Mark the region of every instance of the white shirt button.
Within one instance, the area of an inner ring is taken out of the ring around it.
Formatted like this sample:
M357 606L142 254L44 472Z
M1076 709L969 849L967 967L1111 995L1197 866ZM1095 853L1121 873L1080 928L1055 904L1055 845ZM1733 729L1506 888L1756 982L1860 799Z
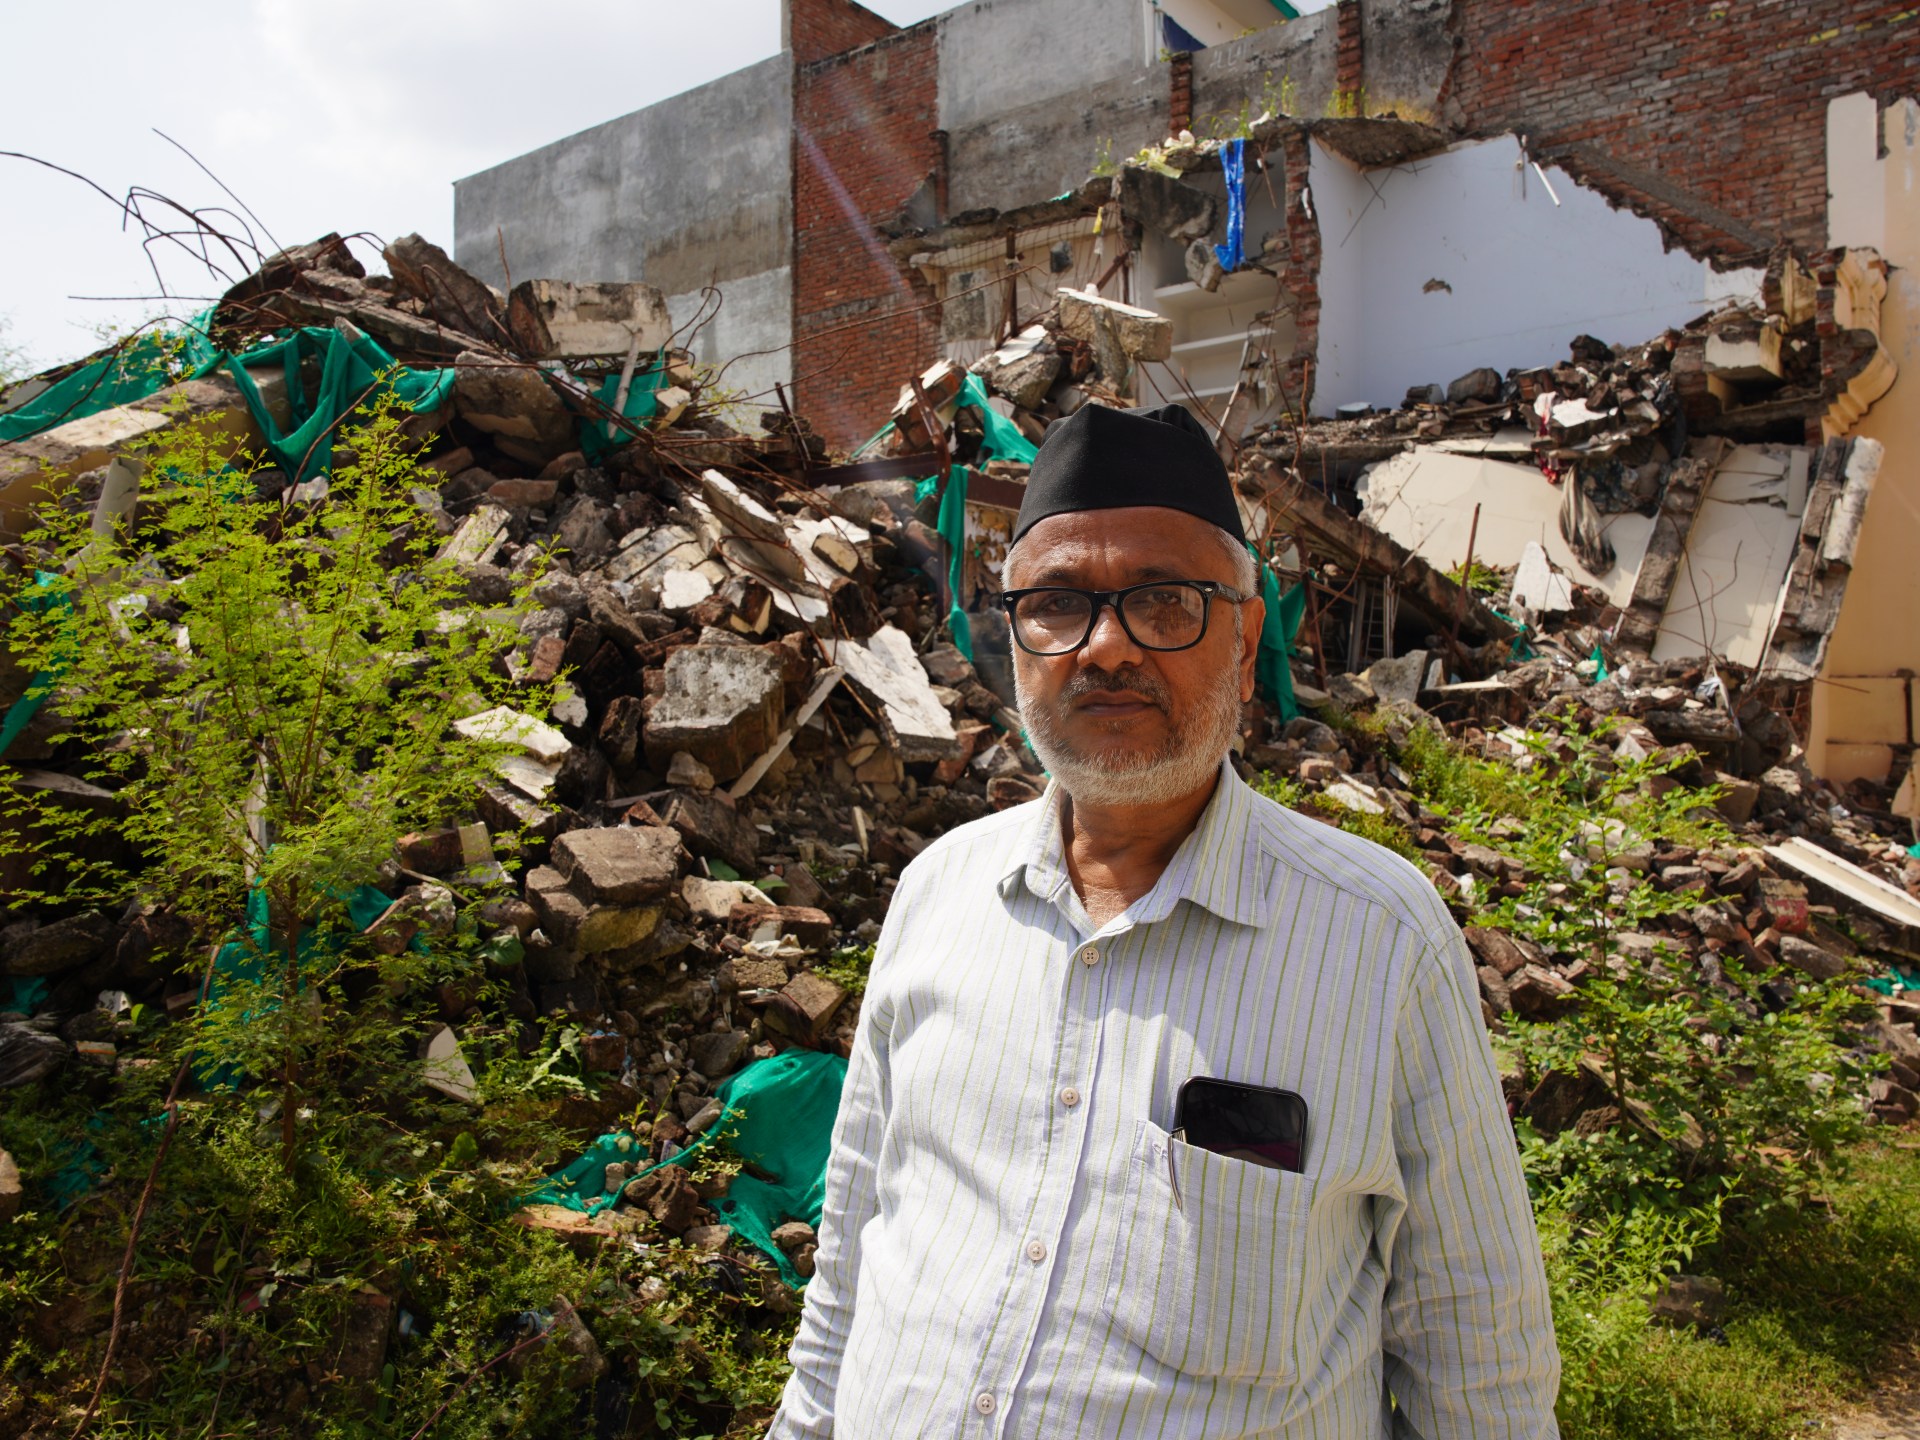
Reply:
M1029 1242L1025 1251L1027 1258L1034 1263L1040 1263L1046 1258L1047 1250L1043 1242L1036 1239Z
M989 1392L982 1392L975 1399L975 1408L983 1415L990 1415L994 1411L996 1404L995 1397Z
M1096 965L1101 958L1099 948L1089 945L1081 950L1079 957L1084 965L1091 966Z
M1077 1107L1081 1099L1080 1092L1075 1088L1070 1086L1063 1089L1059 1095L1059 1101L1065 1107L1070 1109Z

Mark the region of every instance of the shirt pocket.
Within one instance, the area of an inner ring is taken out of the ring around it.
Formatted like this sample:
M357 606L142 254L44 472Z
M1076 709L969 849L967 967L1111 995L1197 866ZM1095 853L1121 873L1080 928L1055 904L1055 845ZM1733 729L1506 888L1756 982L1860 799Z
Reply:
M1157 1361L1185 1374L1290 1384L1298 1373L1298 1334L1314 1183L1306 1176L1226 1157L1185 1144L1150 1122L1142 1122L1129 1161L1104 1303L1116 1329Z

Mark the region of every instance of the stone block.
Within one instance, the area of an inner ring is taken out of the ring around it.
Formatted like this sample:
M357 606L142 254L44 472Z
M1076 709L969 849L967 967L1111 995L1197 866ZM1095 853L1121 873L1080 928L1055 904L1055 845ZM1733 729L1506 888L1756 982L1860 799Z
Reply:
M779 934L792 936L800 946L817 949L831 941L834 926L832 917L822 910L796 905L765 905L740 902L733 906L728 917L729 928L735 933L750 936L769 923L777 927Z
M786 984L788 976L784 963L774 958L749 954L734 957L723 964L716 975L722 990L743 991L759 991L778 990Z
M662 817L681 837L687 848L693 855L722 861L742 873L753 867L758 853L759 833L739 812L731 797L721 790L704 793L689 790L676 792L665 804Z
M23 977L46 976L77 967L104 955L115 940L115 925L105 914L86 912L36 927L29 922L8 927L0 933L0 973Z
M23 1187L18 1167L12 1156L4 1150L0 1150L0 1223L9 1222L18 1214L23 1204Z
M1363 672L1365 680L1379 701L1417 704L1427 668L1428 654L1425 650L1413 650L1403 656L1374 662Z
M710 1080L719 1080L739 1069L751 1051L751 1040L746 1032L737 1030L696 1034L688 1043L688 1057L695 1070Z
M1495 970L1502 979L1509 978L1529 964L1544 964L1544 956L1536 945L1503 931L1480 926L1469 926L1463 931L1469 947L1482 964Z
M556 944L587 954L624 949L644 943L652 934L664 912L664 906L587 903L570 887L566 877L552 867L538 866L527 874L526 895L539 917L541 930Z
M552 846L553 865L576 895L590 903L626 905L659 899L670 893L678 880L685 853L677 832L662 826L616 826L572 830L559 837Z
M845 999L846 993L840 986L813 972L804 971L793 978L763 1013L763 1021L767 1027L800 1045L815 1046L824 1038L827 1027Z
M1780 937L1779 948L1781 961L1818 981L1831 981L1847 973L1846 959L1798 935L1787 934Z
M462 420L493 436L496 446L513 458L542 465L573 447L573 418L540 370L480 352L466 352L459 356L455 375L454 405Z
M1479 367L1456 378L1447 386L1446 397L1447 403L1456 405L1489 402L1499 399L1502 387L1502 378L1499 372L1489 367Z
M665 665L665 690L647 720L643 737L650 766L664 774L675 752L685 751L723 782L737 777L774 742L784 715L784 689L780 659L757 646L697 645L675 650Z
M1100 330L1106 329L1117 342L1121 351L1134 361L1162 361L1171 357L1173 321L1159 314L1083 291L1063 289L1058 292L1062 330L1068 337L1093 344Z
M684 1166L668 1165L631 1180L624 1190L624 1200L644 1212L670 1235L683 1234L697 1219L701 1206L700 1199Z

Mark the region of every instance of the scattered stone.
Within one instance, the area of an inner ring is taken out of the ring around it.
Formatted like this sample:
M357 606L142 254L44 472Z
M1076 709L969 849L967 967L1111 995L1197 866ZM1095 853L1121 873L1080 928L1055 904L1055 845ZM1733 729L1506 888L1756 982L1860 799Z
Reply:
M696 1221L701 1207L701 1200L684 1166L667 1165L631 1180L622 1192L625 1202L648 1215L668 1235L681 1235Z
M0 1148L0 1225L12 1220L19 1214L24 1202L23 1185L17 1165L10 1153Z
M575 829L561 836L553 845L553 865L574 894L591 904L632 905L659 899L670 893L678 882L685 853L678 835L668 827L643 825Z
M689 1059L695 1069L710 1080L718 1080L730 1075L744 1063L751 1050L751 1038L746 1032L738 1030L702 1033L693 1037L688 1046Z
M730 780L744 771L777 736L785 709L781 659L754 646L696 645L677 650L666 660L664 692L646 721L644 741L650 764L665 773L677 752L683 752L703 766L714 780Z
M810 1046L817 1045L824 1036L828 1024L846 998L846 993L840 986L813 972L804 971L794 977L763 1012L763 1021L768 1027L798 1044Z

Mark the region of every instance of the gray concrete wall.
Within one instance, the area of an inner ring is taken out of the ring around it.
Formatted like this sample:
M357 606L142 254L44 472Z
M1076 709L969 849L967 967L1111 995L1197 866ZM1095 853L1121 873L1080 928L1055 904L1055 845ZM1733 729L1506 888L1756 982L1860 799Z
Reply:
M1166 136L1167 71L1146 54L1146 11L1136 0L976 0L939 16L939 126L949 134L949 213L981 208L1008 209L1059 194L1083 182L1107 145L1116 160Z
M677 324L693 316L702 287L717 283L724 297L720 314L694 341L695 358L717 366L749 351L777 351L734 364L723 382L730 390L763 391L790 378L791 302L791 72L788 57L781 55L455 182L455 259L491 283L505 285L501 248L513 277L647 282L665 290Z
M1245 105L1255 117L1270 103L1276 112L1311 119L1330 113L1336 88L1336 14L1329 8L1196 53L1193 62L1193 101L1196 133L1211 133L1210 120L1238 116Z
M1455 40L1448 28L1452 7L1451 0L1369 0L1362 8L1362 44L1367 112L1376 116L1391 107L1405 119L1439 123L1438 103L1454 58Z

